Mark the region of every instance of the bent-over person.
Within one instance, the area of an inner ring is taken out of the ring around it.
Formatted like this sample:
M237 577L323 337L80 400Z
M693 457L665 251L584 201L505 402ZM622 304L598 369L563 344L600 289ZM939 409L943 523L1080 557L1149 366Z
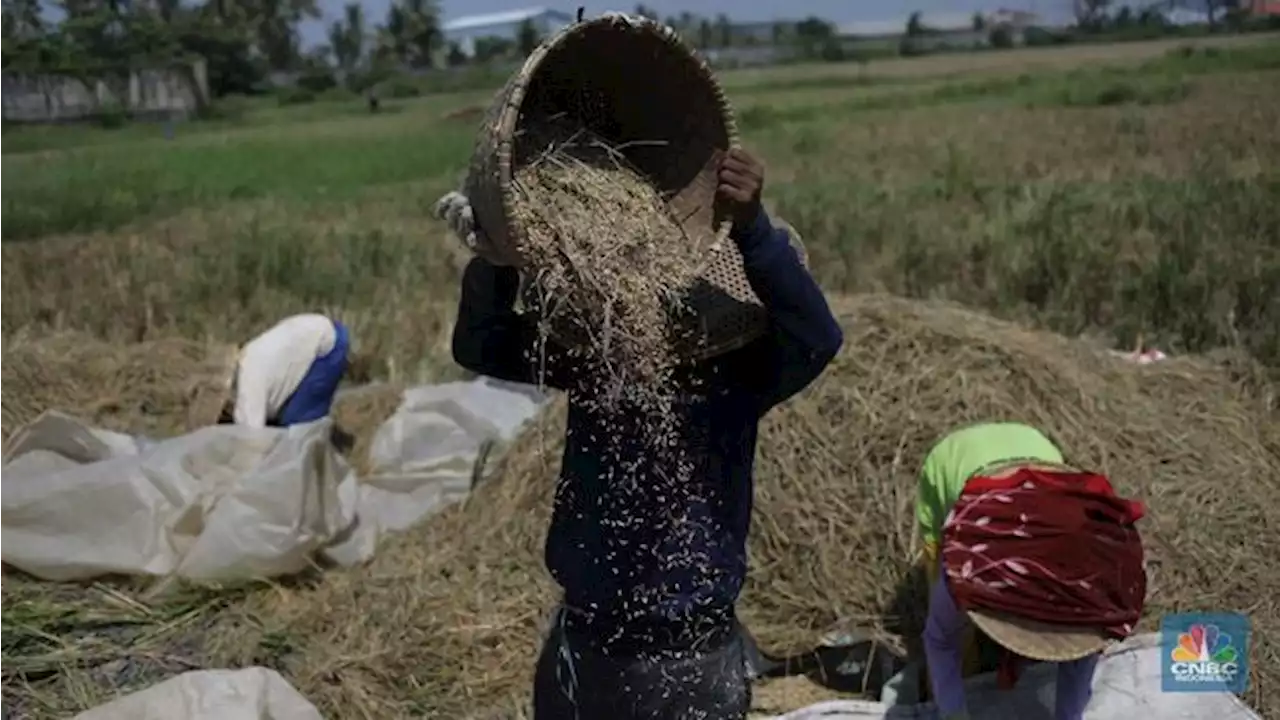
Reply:
M319 314L300 314L285 318L244 345L239 352L231 393L232 401L224 408L222 420L251 428L282 427L311 422L329 415L340 382L347 374L364 372L365 360L351 353L349 332L343 323Z
M1107 645L1132 635L1142 613L1146 589L1142 541L1134 524L1145 514L1142 504L1118 496L1106 476L1069 467L1058 448L1037 429L1017 423L990 423L963 428L943 438L926 457L920 480L916 510L930 582L929 609L923 637L930 690L943 720L968 719L963 678L980 670L983 650L994 650L1001 688L1011 687L1029 660L1058 663L1054 719L1081 720L1092 694L1091 685L1098 658Z

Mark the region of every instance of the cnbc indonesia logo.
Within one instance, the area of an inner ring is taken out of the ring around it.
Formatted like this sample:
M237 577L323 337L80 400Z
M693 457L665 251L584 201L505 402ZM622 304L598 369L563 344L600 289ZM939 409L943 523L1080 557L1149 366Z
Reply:
M1178 683L1233 683L1240 671L1239 654L1230 635L1221 631L1217 625L1196 623L1190 626L1187 631L1179 634L1176 645L1171 652L1171 672Z

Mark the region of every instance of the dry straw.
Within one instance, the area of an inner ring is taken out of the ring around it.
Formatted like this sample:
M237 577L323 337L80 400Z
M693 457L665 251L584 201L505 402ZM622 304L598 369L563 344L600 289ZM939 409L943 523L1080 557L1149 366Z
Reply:
M236 346L223 343L205 343L175 338L120 345L105 342L83 333L66 333L33 340L12 339L3 347L3 437L7 440L13 432L51 408L76 416L98 427L159 438L175 436L216 422L235 368ZM340 392L333 407L336 424L353 435L352 456L358 458L357 469L363 469L373 432L392 413L399 402L400 389L392 386L376 386L352 393Z
M844 350L813 387L765 418L756 460L756 505L750 547L751 570L740 611L767 650L804 649L834 627L865 626L909 640L919 635L923 595L909 571L914 551L911 511L919 464L932 443L951 429L977 420L1028 421L1052 435L1074 463L1109 474L1123 492L1150 504L1142 526L1149 554L1150 594L1143 629L1152 630L1163 612L1208 608L1248 612L1255 626L1253 683L1247 700L1265 716L1280 711L1280 659L1275 648L1280 621L1280 573L1264 561L1280 518L1280 428L1266 379L1191 357L1140 367L1050 334L1031 332L963 310L883 297L862 297L834 304L847 334ZM542 562L565 416L560 404L518 443L497 476L464 503L385 546L369 568L331 576L316 590L296 593L266 609L297 646L291 675L302 691L335 717L498 717L527 702L531 667L556 593ZM756 688L762 703L771 698L771 684Z
M191 428L194 406L209 406L208 411L193 414L206 416L202 425L214 421L235 369L236 349L233 345L196 342L177 338L123 345L106 343L86 334L69 332L34 340L12 339L3 348L3 432L5 438L45 410L55 409L75 415L109 429L160 436L177 435Z
M1246 611L1253 621L1252 682L1246 700L1266 718L1280 712L1280 573L1266 560L1280 517L1280 428L1274 385L1245 361L1227 365L1183 357L1140 368L1089 346L947 306L872 296L833 302L846 333L845 348L814 386L770 414L763 423L756 464L756 507L750 544L751 569L740 612L768 651L803 649L833 627L866 626L909 641L919 635L923 596L909 572L914 551L911 510L919 463L938 437L964 423L993 420L1027 421L1051 434L1074 464L1107 473L1122 492L1149 503L1141 525L1149 555L1150 595L1142 629L1151 631L1165 612L1204 609ZM516 444L496 475L463 504L386 543L369 567L326 574L313 583L288 583L233 602L225 598L179 629L155 626L144 649L128 639L115 646L95 630L80 641L63 633L60 669L27 687L6 681L6 700L71 710L110 691L101 669L73 670L65 657L91 663L88 652L138 663L181 658L155 672L268 663L278 668L329 717L512 717L528 703L531 669L556 592L542 561L565 418L563 400ZM757 704L779 711L822 696L783 680L756 687ZM5 577L6 609L19 598L47 601L56 587ZM49 662L5 651L5 671ZM13 388L5 346L5 401L34 404ZM100 614L104 601L68 586L58 592L87 594L77 602ZM160 679L154 672L135 681L144 684Z

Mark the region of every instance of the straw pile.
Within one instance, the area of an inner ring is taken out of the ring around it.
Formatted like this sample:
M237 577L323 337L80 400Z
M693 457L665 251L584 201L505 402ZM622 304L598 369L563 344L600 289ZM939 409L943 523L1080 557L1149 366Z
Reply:
M684 302L700 271L697 253L655 187L622 155L627 147L611 145L600 137L559 117L526 126L519 137L520 159L512 181L517 201L512 211L526 229L527 236L519 249L527 260L545 336L550 334L579 364L590 368L605 384L599 402L607 405L618 401L626 390L642 389L637 398L659 412L666 410L672 375L679 361L676 351L685 311Z
M376 430L399 408L404 388L392 384L376 383L341 391L335 397L332 415L335 425L341 433L351 433L351 445L343 451L352 462L355 470L361 478L369 477L373 470L369 452Z
M232 345L203 343L180 339L167 339L127 345L109 344L83 333L63 333L33 341L9 340L3 348L3 434L5 438L46 410L55 409L80 417L100 427L118 431L160 437L185 433L193 403L220 403L220 388L229 380L234 369L236 348Z
M846 333L845 349L815 386L765 419L758 452L750 577L740 610L767 651L810 647L824 631L847 625L873 626L905 637L918 632L923 600L908 571L913 552L911 508L918 467L929 446L948 430L973 421L1020 420L1048 431L1074 461L1109 474L1123 491L1148 502L1151 514L1142 522L1150 559L1150 594L1144 630L1153 630L1163 612L1196 609L1246 611L1255 623L1254 678L1248 701L1266 716L1280 712L1280 573L1266 561L1280 516L1280 419L1266 378L1231 372L1203 359L1183 358L1143 367L1124 363L1082 343L1026 330L958 309L877 296L836 302ZM508 454L502 473L465 502L384 547L369 569L333 577L314 594L295 596L270 611L297 645L290 674L301 691L334 717L495 717L527 702L531 670L547 614L556 596L541 557L566 416L561 402ZM356 606L336 624L330 608Z
M126 433L160 438L175 436L214 421L225 396L221 388L234 370L236 347L229 344L205 343L173 338L123 345L107 343L83 333L63 333L34 341L10 340L3 347L3 436L6 441L12 433L47 410L55 409L83 419L95 426ZM367 470L367 450L373 434L399 403L400 387L374 386L356 391L342 391L335 400L334 415L337 426L353 436L354 447L347 453L356 460L357 471Z

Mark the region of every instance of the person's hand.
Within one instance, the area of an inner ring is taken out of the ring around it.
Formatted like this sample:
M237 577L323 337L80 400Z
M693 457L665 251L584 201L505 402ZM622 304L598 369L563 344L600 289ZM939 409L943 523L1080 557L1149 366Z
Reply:
M718 175L718 195L730 204L734 230L739 233L751 227L761 210L761 196L764 184L764 165L742 148L733 148L722 158Z
M454 191L443 196L436 202L434 214L436 218L444 221L458 240L463 244L468 251L474 252L483 241L483 237L480 230L476 227L473 210L469 199L460 192Z

